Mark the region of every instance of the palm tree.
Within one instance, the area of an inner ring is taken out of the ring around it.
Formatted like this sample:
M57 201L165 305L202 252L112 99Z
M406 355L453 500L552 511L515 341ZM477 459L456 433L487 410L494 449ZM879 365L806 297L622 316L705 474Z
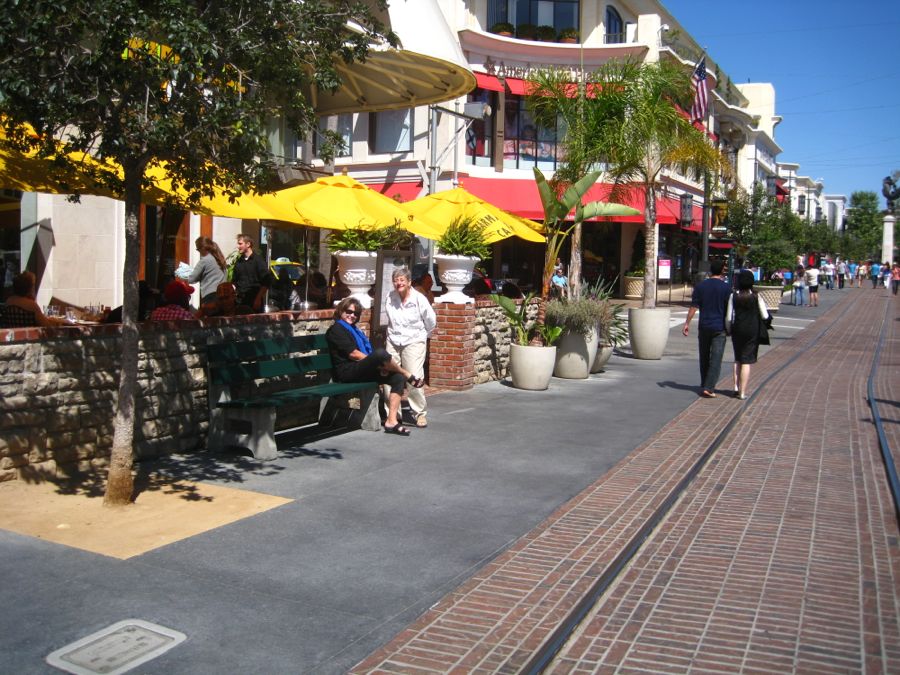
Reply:
M698 171L723 170L727 164L719 151L690 122L680 106L687 106L692 96L690 73L674 63L642 63L627 61L611 61L573 85L570 75L557 71L543 71L535 75L531 84L529 104L538 123L546 125L557 121L567 129L563 142L567 163L558 171L557 180L571 181L574 176L583 175L589 168L604 165L615 186L610 196L614 199L629 185L641 187L645 197L644 221L645 267L643 308L655 308L657 240L656 221L656 198L663 170ZM577 238L573 232L573 253Z

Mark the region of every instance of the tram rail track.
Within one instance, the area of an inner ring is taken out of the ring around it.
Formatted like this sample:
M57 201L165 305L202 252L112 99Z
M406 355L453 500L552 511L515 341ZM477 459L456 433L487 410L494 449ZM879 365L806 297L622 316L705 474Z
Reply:
M840 310L840 314L814 337L803 351L798 351L777 369L771 371L756 388L743 406L738 408L677 484L599 576L591 587L574 606L518 672L531 675L545 672L592 611L602 600L610 588L639 553L652 535L722 445L730 436L754 402L783 370L802 358L807 350L817 345L827 337L853 305L848 303ZM878 444L887 484L894 506L894 516L900 528L900 483L875 393L875 382L889 325L890 304L886 303L866 386L867 401L872 417L872 422L878 437Z

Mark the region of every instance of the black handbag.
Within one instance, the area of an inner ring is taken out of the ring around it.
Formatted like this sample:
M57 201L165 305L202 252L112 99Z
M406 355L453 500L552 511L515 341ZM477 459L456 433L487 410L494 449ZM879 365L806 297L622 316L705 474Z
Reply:
M771 329L772 319L771 315L765 320L760 313L757 314L758 320L758 344L765 345L770 345L770 339L768 333Z

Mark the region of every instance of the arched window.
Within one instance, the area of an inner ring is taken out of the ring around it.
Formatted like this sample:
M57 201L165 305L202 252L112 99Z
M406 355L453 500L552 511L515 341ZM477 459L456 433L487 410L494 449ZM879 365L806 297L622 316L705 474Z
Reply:
M516 27L527 23L534 26L547 25L551 26L558 32L568 28L580 29L580 0L488 0L487 27L491 26L498 22L507 22Z
M625 39L624 24L620 14L612 5L608 5L606 10L605 35L605 43L609 44L624 43Z

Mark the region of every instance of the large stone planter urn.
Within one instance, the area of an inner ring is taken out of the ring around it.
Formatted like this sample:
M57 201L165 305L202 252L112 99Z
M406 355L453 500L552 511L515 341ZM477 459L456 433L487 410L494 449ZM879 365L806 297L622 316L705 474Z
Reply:
M472 279L474 268L481 258L470 256L435 254L434 259L438 266L438 273L440 281L447 289L445 293L435 299L435 303L450 303L461 304L474 303L474 299L464 294L462 290Z
M614 345L606 345L598 344L595 357L592 364L590 372L593 373L598 373L603 371L615 348Z
M635 358L646 360L657 360L661 358L668 340L670 312L670 308L630 308L628 313L629 319L629 334L633 354Z
M783 294L783 286L756 286L755 289L762 298L765 303L767 309L770 313L778 311Z
M372 299L369 295L369 290L376 281L376 269L377 253L365 251L343 251L335 254L338 262L338 278L352 291L350 295L359 301L363 308L370 309L372 305Z
M548 389L553 372L556 358L557 347L553 347L510 344L509 371L513 387L521 389L538 391Z
M568 379L585 379L589 376L593 362L596 357L598 338L596 330L592 330L587 337L567 329L556 343L557 351L553 376Z
M641 275L641 277L624 276L624 297L627 299L639 299L643 297L644 279Z

